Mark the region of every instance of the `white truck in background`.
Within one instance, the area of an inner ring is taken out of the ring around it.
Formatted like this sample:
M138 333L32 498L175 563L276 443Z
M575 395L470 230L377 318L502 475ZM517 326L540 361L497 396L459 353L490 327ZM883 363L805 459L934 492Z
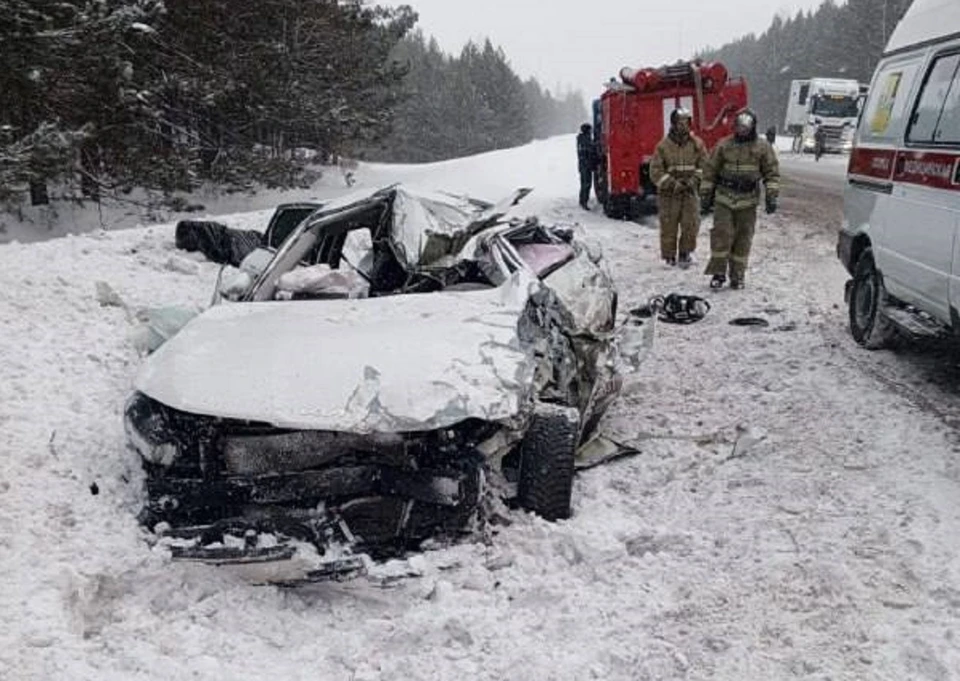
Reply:
M814 152L816 145L815 135L818 125L822 130L825 152L847 152L851 149L854 132L857 125L860 107L863 99L861 84L855 79L817 78L792 80L784 128L787 134L794 137L793 152Z

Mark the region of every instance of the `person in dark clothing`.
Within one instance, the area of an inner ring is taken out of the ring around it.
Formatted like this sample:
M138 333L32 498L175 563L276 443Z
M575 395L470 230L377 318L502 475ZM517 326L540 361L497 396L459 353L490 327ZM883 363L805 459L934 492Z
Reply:
M598 156L595 144L592 138L592 126L586 123L580 126L580 132L577 137L577 145L578 167L580 178L579 204L584 210L589 210L588 202L593 179L593 174L598 164Z
M821 124L817 123L814 135L815 145L815 160L819 161L824 151L825 141L825 132Z
M771 126L766 129L765 136L771 146L775 146L777 133L776 126Z

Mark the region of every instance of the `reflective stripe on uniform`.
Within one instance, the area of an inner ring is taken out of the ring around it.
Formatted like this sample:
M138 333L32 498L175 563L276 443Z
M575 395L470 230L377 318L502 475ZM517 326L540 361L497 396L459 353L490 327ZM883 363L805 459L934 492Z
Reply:
M748 258L746 256L731 254L729 257L730 260L738 263L745 264L748 262Z
M754 208L758 205L758 194L754 191L743 193L732 192L721 186L716 193L716 203L735 211L738 210Z
M678 164L672 165L667 170L672 173L677 172L692 172L697 170L696 165L690 164Z
M671 179L671 175L669 173L665 173L660 179L657 183L658 187L662 185L666 180Z

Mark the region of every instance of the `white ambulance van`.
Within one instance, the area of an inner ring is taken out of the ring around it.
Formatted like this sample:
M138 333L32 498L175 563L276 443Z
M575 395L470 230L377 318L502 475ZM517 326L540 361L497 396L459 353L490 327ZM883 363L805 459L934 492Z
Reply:
M945 330L960 334L960 0L915 0L891 36L873 76L854 139L844 196L844 216L837 249L839 258L853 278L846 285L850 332L858 343L870 349L883 347L903 333L924 334Z

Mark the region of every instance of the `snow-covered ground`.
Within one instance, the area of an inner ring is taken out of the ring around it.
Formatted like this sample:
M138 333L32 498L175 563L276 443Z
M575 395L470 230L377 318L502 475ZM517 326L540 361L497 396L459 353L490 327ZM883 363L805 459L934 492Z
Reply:
M623 309L671 291L703 295L714 305L705 320L688 326L661 325L658 346L639 378L605 421L608 432L638 443L643 454L583 473L576 480L574 518L554 525L518 512L489 539L423 553L399 567L420 576L394 581L375 579L288 589L252 586L224 570L170 563L163 552L151 550L134 518L142 496L138 458L124 448L120 411L138 363L126 309L97 302L96 283L105 281L129 307L208 303L218 267L174 250L172 224L0 247L0 575L0 680L257 679L610 679L614 680L949 679L960 677L960 469L956 433L941 415L876 377L880 371L903 371L902 358L887 352L866 356L847 339L842 298L843 272L816 198L787 189L780 214L762 218L746 291L710 292L699 270L665 269L658 261L656 223L614 222L576 207L575 141L566 136L511 150L428 166L360 166L361 187L397 180L496 199L518 185L536 187L524 205L548 218L577 219L603 244L620 288ZM220 218L234 227L262 226L270 210ZM743 314L767 318L767 328L732 326L730 320ZM697 252L703 259L709 251L707 219Z

